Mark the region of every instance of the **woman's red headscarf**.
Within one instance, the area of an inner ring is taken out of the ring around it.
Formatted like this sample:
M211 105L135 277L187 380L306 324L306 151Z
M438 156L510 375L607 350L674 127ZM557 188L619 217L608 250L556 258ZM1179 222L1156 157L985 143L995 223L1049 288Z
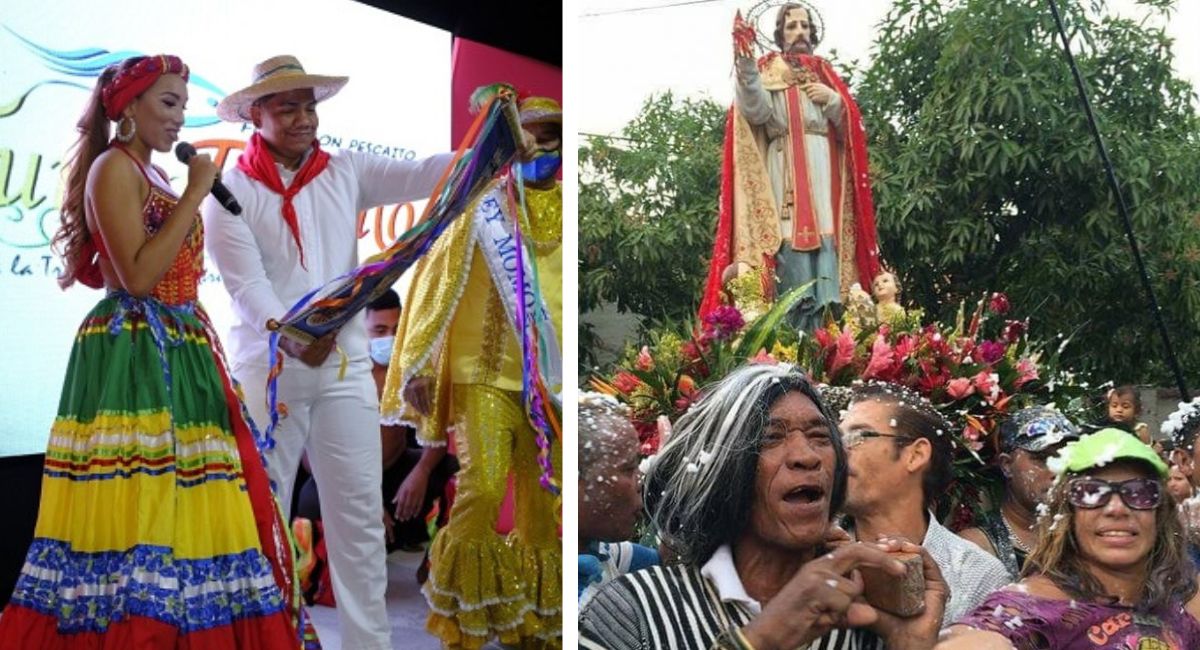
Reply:
M168 55L156 55L145 57L134 65L118 72L114 79L101 89L102 101L108 120L116 121L130 102L149 88L164 74L179 74L186 81L189 75L189 70L179 57Z

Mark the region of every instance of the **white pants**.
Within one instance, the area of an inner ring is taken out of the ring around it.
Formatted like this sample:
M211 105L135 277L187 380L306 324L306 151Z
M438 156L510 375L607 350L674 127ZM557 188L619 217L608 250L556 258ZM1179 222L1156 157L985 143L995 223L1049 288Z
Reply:
M278 380L277 400L287 406L288 416L281 419L273 435L276 445L266 455L268 473L275 484L285 517L289 517L295 477L304 450L320 490L321 510L341 631L343 649L388 650L392 647L385 598L387 583L385 533L382 521L382 467L378 401L368 359L351 363L343 379L337 379L338 367L334 364L318 368L289 364ZM248 409L261 432L270 424L265 401L267 368L249 364L235 365L231 370L243 388Z

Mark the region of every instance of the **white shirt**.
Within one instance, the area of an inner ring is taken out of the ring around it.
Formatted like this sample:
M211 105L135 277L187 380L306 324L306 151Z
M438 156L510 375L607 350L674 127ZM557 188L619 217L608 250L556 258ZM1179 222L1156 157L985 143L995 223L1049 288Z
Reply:
M217 268L232 299L234 319L227 342L232 365L269 366L267 320L281 318L304 294L356 268L359 264L357 242L357 213L371 208L428 198L454 154L446 153L415 161L404 161L352 151L330 150L328 166L293 197L300 239L303 244L305 267L300 265L300 252L282 215L282 197L235 167L221 179L242 207L242 215L234 216L209 196L201 206L206 230L206 249ZM336 341L352 362L368 358L367 335L361 313L343 327ZM283 185L287 187L295 174L277 163ZM304 367L298 360L284 356L286 367ZM326 365L336 365L340 359L335 353L326 360Z
M748 595L737 572L732 555L731 546L727 544L719 547L701 569L701 575L713 583L722 602L730 602L743 603L755 615L761 613L762 608L761 603Z
M921 546L925 548L939 568L951 592L942 619L942 626L947 627L977 607L989 594L1010 583L1009 575L1001 561L975 544L953 533L938 522L931 512L927 531Z

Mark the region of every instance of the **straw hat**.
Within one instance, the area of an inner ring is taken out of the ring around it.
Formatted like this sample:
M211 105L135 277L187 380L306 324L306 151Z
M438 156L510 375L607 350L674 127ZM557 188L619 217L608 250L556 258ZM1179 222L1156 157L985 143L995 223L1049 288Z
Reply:
M562 112L560 104L552 98L536 96L524 98L519 104L520 121L524 125L539 123L553 123L562 124Z
M312 87L317 102L321 102L337 93L349 81L347 76L324 76L307 74L296 57L289 55L280 55L266 60L256 65L253 70L251 85L227 96L217 105L217 114L223 120L231 122L250 122L250 107L257 100L267 95Z

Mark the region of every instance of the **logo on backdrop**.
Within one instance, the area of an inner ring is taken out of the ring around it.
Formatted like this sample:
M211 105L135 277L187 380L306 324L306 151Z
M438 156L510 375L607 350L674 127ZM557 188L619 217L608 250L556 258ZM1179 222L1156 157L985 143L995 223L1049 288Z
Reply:
M90 92L97 77L110 65L130 57L142 55L146 53L130 50L110 51L106 49L91 47L74 50L57 50L39 44L4 26L5 30L14 37L29 51L38 57L49 70L67 76L68 79L48 79L38 82L14 99L0 98L0 119L18 112L27 98L39 87L50 85L64 85ZM216 106L226 94L214 84L193 71L189 76L188 91L192 105L204 107L189 109L185 122L185 127L201 127L214 125L220 122L216 114Z
M16 152L0 143L0 276L35 277L57 277L61 272L61 263L48 249L57 226L62 190L57 183L64 161L47 159L42 153L32 153L23 161L17 161ZM5 25L0 26L24 48L38 58L49 74L13 97L0 92L0 119L16 116L39 87L65 86L90 94L96 80L107 66L144 52L128 49L113 51L102 48L54 49L28 38ZM402 233L412 227L416 212L411 204L378 207L358 213L357 234L359 239L371 238L379 250L385 250ZM189 109L185 118L185 128L198 128L221 124L215 109L226 94L215 84L193 71L188 77ZM349 149L402 160L414 160L416 156L414 149L360 139L349 139L347 144L340 135L321 134L321 146ZM211 138L193 142L197 149L211 153L220 169L231 163L246 143L242 140ZM24 169L24 181L19 188L12 173ZM206 283L216 281L219 277L211 272L202 280ZM242 132L253 129L248 125L242 125Z

